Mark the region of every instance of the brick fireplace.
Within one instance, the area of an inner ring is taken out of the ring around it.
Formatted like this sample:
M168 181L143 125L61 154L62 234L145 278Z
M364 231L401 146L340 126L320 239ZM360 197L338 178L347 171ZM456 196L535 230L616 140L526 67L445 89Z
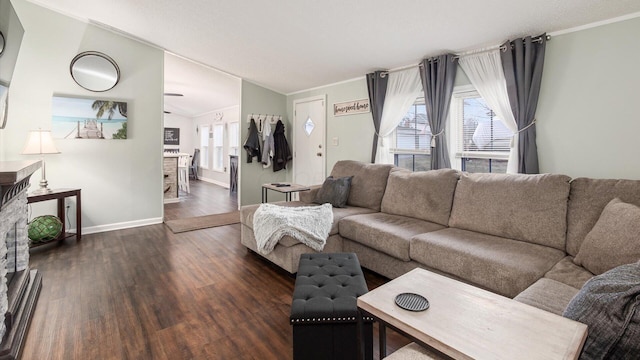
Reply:
M0 162L0 336L3 340L0 344L0 360L19 358L32 315L40 292L42 282L41 275L35 270L29 269L29 243L27 231L28 212L27 205L27 190L31 175L41 167L41 161L13 161L11 162Z

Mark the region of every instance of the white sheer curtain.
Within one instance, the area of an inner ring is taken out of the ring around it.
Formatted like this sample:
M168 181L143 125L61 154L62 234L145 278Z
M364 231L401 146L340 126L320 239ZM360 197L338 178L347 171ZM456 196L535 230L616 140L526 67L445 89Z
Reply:
M381 120L378 145L375 162L380 163L393 164L394 160L392 154L390 153L391 135L395 129L416 99L423 92L419 72L417 67L389 73L387 88Z
M511 148L507 168L507 173L518 173L518 131L509 100L506 86L506 82L500 56L500 50L497 48L490 50L481 50L477 53L464 55L459 58L459 64L462 68L478 92L484 99L488 105L504 123L508 129L514 133L511 143Z

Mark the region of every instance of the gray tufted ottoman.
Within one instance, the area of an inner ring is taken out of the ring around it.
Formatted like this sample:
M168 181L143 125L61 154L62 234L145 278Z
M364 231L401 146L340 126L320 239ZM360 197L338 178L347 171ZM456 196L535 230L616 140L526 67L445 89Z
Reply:
M355 298L368 292L368 288L357 257L355 253L316 253L301 255L295 285L291 310L290 321L293 326L293 347L294 359L358 359L359 337L364 343L364 359L372 359L372 318L367 318L362 321ZM357 331L361 331L360 338Z

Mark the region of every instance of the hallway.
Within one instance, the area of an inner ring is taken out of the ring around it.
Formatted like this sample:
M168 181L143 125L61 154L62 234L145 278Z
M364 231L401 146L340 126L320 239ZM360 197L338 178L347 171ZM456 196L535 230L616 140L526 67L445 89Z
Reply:
M190 181L190 194L180 191L180 202L164 204L164 217L165 221L169 220L214 214L224 213L238 210L238 206L236 194L230 194L229 189L201 180L196 181Z

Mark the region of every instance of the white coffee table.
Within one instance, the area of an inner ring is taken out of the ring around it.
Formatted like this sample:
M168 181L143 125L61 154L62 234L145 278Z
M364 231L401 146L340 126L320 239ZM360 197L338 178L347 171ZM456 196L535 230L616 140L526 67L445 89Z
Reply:
M424 346L428 346L456 359L577 359L587 335L587 326L583 324L475 287L422 269L415 269L357 298L358 307L379 321L380 333L380 353L382 359L386 354L385 326L389 326L403 333ZM397 295L404 292L416 293L426 297L430 304L429 309L419 312L405 310L396 305L394 300Z

